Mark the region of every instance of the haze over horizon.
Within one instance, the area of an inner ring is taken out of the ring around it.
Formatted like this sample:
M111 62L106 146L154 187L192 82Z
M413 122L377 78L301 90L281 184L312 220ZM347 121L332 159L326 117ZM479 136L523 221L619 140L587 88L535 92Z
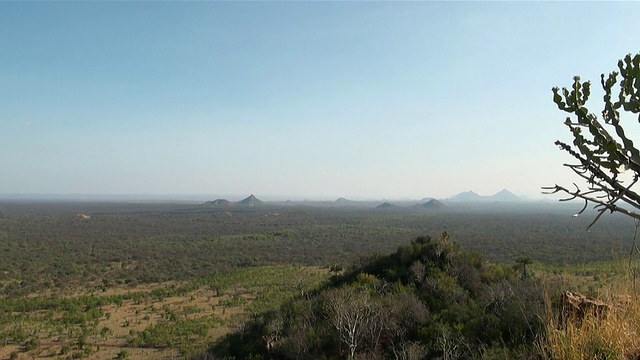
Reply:
M202 202L218 200L240 201L250 196L254 196L260 200L272 202L279 202L292 201L296 202L307 201L332 202L341 200L370 202L371 201L400 201L419 202L427 199L446 200L451 200L458 196L471 192L476 193L472 190L462 192L443 197L435 197L427 195L412 197L408 196L391 198L385 197L360 196L350 197L334 197L318 195L314 196L290 196L286 194L268 194L264 196L259 194L248 193L244 194L194 194L119 194L115 193L109 194L93 194L89 193L79 194L58 194L54 193L48 194L27 193L7 194L0 194L0 201L4 200L35 201L39 200L48 201L105 201L109 202L114 201L152 201L175 201ZM507 191L521 200L555 200L551 197L539 198L530 198L525 195L519 196L510 192L508 189L504 189L494 194L475 194L482 198L491 197L506 190Z
M600 73L614 71L617 61L628 53L637 53L640 30L635 24L640 2L132 2L0 2L0 42L3 46L3 65L0 69L0 170L0 193L9 196L28 194L77 196L134 194L145 195L254 194L260 198L331 199L342 197L358 199L445 198L470 190L489 196L505 188L517 195L540 199L541 186L574 183L573 173L561 165L572 160L553 145L556 139L571 140L563 121L566 116L553 105L551 87L570 85L574 74L592 82L591 111L601 111Z

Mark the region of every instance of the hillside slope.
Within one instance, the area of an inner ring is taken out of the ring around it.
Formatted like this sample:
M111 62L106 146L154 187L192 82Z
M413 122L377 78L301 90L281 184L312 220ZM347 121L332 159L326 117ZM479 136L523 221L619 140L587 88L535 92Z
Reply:
M538 282L518 276L512 266L491 265L477 253L464 251L444 232L436 238L419 237L387 256L373 255L356 263L343 274L334 276L331 282L311 293L304 293L288 302L277 312L258 314L242 326L244 332L232 334L210 350L215 357L292 359L347 358L377 359L398 358L398 354L405 354L404 358L420 359L453 358L491 358L491 354L501 354L501 358L530 358L535 353L534 340L542 331L543 307L542 292Z

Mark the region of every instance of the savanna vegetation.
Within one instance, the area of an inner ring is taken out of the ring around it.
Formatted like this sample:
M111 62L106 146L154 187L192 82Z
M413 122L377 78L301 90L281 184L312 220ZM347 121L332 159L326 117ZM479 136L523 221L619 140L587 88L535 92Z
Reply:
M4 214L0 219L0 242L3 258L0 271L1 291L8 295L27 294L45 289L62 289L80 284L93 286L97 289L112 285L191 280L242 267L284 264L323 266L334 264L347 264L360 256L373 252L389 253L416 236L447 231L455 236L465 249L478 251L490 260L511 263L521 256L527 256L536 262L560 264L624 258L635 229L633 222L621 216L603 217L603 225L588 232L584 231L590 219L586 217L571 218L571 214L580 210L580 205L563 207L558 204L537 205L524 203L512 205L485 204L470 208L455 204L439 211L422 210L410 207L381 210L370 208L319 208L300 206L245 208L206 208L195 205L173 204L5 203L0 205Z
M593 261L625 260L635 227L625 217L604 217L598 227L586 232L589 219L569 216L580 208L555 204L452 204L441 210L426 210L409 206L391 208L288 205L265 205L258 207L206 207L196 204L49 203L3 202L0 223L0 241L3 254L0 271L1 358L153 358L207 356L263 357L270 319L279 319L270 356L307 358L322 357L390 357L419 353L434 357L462 354L471 356L530 354L535 345L533 332L522 332L524 324L539 329L542 305L539 278L544 273L555 279L567 278L566 263L577 269ZM372 306L371 318L386 316L385 327L409 317L418 321L402 329L380 328L378 340L364 336L354 348L327 318L331 299L337 304L346 298ZM559 287L593 294L625 272L625 266L579 272ZM522 307L537 310L520 322L503 317ZM427 260L435 243L447 250L445 261ZM504 309L486 308L500 290L508 299ZM524 273L519 258L531 259ZM480 331L479 327L494 326L491 334ZM318 333L293 330L303 326ZM455 241L441 235L445 230ZM405 302L407 309L394 308Z

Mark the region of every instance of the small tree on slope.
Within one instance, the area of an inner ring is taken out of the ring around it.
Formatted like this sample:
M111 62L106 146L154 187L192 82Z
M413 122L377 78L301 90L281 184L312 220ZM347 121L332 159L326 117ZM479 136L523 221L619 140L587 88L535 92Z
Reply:
M574 183L575 190L558 185L543 188L547 194L556 193L564 193L569 196L560 200L565 201L576 199L584 199L585 205L578 214L583 213L589 203L594 203L598 214L590 224L589 229L606 212L619 212L640 221L640 196L634 188L640 178L640 152L621 124L621 114L631 114L640 121L640 53L634 56L628 55L618 62L618 69L607 76L601 74L601 84L604 91L604 106L601 120L585 106L590 94L590 81L583 82L576 76L570 89L553 87L553 100L559 109L571 114L564 122L574 136L572 145L557 140L555 144L575 158L576 163L563 165L574 171L578 176L586 181L587 187L582 189Z

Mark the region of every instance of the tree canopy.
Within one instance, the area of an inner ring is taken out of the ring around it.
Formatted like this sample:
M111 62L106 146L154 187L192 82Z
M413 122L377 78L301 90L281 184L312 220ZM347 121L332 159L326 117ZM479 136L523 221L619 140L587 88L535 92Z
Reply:
M557 184L551 187L545 187L546 193L564 193L570 196L560 200L565 201L576 199L583 199L585 204L579 214L585 211L589 203L594 203L598 214L588 227L592 227L605 212L619 212L640 221L640 195L634 188L640 177L640 152L622 124L624 114L636 115L640 123L640 53L634 56L630 54L618 62L618 71L613 71L607 76L601 75L601 85L604 91L603 101L604 105L600 118L586 107L591 91L590 81L582 82L579 76L575 76L571 88L553 88L553 100L559 109L570 114L565 121L573 137L572 145L559 140L554 143L572 156L578 163L564 165L572 170L581 178L586 181L587 187L582 188L574 182L574 190Z

